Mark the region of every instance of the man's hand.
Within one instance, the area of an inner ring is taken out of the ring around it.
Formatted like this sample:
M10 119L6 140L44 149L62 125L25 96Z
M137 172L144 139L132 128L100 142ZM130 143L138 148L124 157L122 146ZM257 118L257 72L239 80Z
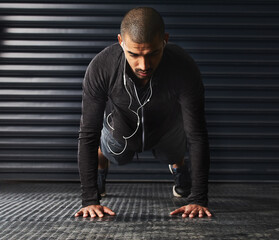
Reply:
M209 217L213 216L212 215L209 210L208 208L200 206L201 205L192 204L188 204L190 205L182 206L182 207L177 209L170 213L172 215L179 214L177 213L182 213L182 217L185 218L189 216L191 218L193 218L198 215L201 218L205 216L206 214Z
M83 208L78 211L75 215L75 217L77 217L83 215L84 219L85 218L89 216L92 218L99 217L104 217L104 213L106 213L112 216L116 215L115 214L112 210L105 206L97 205L90 205L88 206Z

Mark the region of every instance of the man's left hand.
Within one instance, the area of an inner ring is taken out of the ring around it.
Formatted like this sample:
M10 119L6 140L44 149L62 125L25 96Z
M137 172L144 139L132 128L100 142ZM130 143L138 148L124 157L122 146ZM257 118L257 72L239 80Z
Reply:
M197 216L201 218L205 216L211 217L212 215L209 210L208 208L199 205L193 204L188 204L190 205L186 205L179 208L170 213L172 215L179 214L177 213L182 213L182 217L185 218L189 216L191 218L195 218L193 217Z

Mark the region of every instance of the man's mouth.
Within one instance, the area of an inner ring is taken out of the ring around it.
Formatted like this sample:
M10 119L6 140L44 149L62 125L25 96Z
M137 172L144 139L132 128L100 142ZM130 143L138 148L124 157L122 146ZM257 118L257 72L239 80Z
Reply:
M152 73L152 69L149 69L145 71L140 70L136 70L136 73L141 76L143 77L147 77L151 75Z

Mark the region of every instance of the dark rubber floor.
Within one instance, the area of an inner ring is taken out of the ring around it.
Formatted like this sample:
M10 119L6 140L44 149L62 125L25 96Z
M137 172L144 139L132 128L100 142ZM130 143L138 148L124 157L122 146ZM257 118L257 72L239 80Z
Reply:
M53 239L57 240L72 239L126 239L130 240L145 239L170 239L210 239L214 240L223 239L270 239L279 240L279 184L210 184L210 208L214 214L213 218L193 219L183 219L179 216L170 217L169 212L182 205L184 200L172 198L171 191L171 183L108 183L108 196L103 200L103 204L111 208L117 212L117 216L113 217L107 216L102 219L91 219L75 218L73 213L80 208L80 195L79 184L67 183L5 183L1 182L0 187L0 240L10 240Z

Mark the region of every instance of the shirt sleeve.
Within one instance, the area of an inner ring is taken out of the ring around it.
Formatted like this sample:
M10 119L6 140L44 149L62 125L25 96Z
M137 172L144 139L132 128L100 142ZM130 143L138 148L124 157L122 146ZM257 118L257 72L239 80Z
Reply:
M201 78L200 72L197 66L193 60L192 60L187 63L187 76L180 85L179 90L180 88L179 100L182 111L184 128L186 133L189 152L189 156L191 164L191 170L192 186L191 193L188 198L188 204L198 204L206 207L208 203L208 180L210 161L208 134L206 124L204 109L204 87Z
M98 150L103 120L104 111L107 99L107 94L104 86L106 77L102 69L100 68L97 60L93 60L88 67L83 82L82 105L82 113L80 122L80 126L78 144L78 162L81 185L82 197L82 206L84 207L90 205L100 204L100 198L97 187L98 155Z

